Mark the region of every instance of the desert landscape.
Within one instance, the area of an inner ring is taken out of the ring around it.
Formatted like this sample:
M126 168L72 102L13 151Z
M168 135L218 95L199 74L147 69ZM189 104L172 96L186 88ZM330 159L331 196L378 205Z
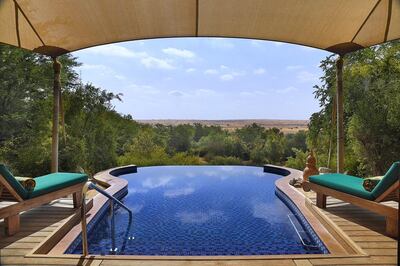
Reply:
M169 125L192 124L199 123L203 125L212 126L219 126L227 130L232 131L239 128L255 123L266 128L272 128L274 127L279 129L285 133L295 133L301 130L307 130L308 120L289 120L267 119L250 119L228 120L195 120L155 119L150 120L136 120L140 123L155 125L156 124Z

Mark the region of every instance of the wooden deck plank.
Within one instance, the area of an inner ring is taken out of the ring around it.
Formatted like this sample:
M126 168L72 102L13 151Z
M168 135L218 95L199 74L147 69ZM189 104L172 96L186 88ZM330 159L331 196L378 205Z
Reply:
M380 236L382 235L378 232L377 232L370 230L350 230L346 231L346 234L351 237L364 236Z
M390 241L391 243L392 239L389 237L380 235L374 236L368 236L362 235L364 236L353 236L352 239L356 242L376 242L380 241L385 242Z
M19 237L46 237L48 234L48 232L41 230L42 231L29 230L31 231L24 230L26 231L21 231L16 234L13 236L14 238ZM5 238L5 235L3 231L2 235L0 232L0 241ZM6 237L9 239L11 239L11 237Z
M366 226L356 225L340 225L340 228L345 231L352 231L367 230L371 229L371 230L379 232L379 231L383 233L385 229L377 225L371 225L370 228L364 227Z
M14 256L12 257L19 256L23 256L27 254L27 253L31 251L31 249L29 248L21 249L17 249L10 248L6 249L2 249L0 252L0 255L3 256Z
M298 266L312 266L311 262L309 260L305 259L306 260L294 260L295 265Z
M39 244L35 243L31 243L17 242L13 242L15 243L7 244L1 248L2 250L5 249L24 249L28 248L32 249L36 247Z
M396 264L369 264L366 266L398 266L397 262ZM341 266L353 266L356 264L338 264ZM361 264L360 266L365 266L365 264Z
M65 264L62 266L98 266L102 263L100 262L102 261L94 260L90 261L86 260L81 263L80 262L78 263ZM16 266L27 265L31 266L31 264L8 264L5 266ZM58 264L38 264L36 265L45 266L53 266Z
M22 232L22 234L33 237L46 237L48 236L48 232L47 232L43 230L39 231L26 231Z
M361 248L372 249L384 249L388 248L390 249L394 248L398 248L398 245L396 241L393 241L389 242L361 242L357 243Z
M390 249L391 248L377 249L372 249L364 248L364 250L367 254L372 255L384 255L397 256L398 252L397 254L398 250L396 248Z
M68 258L64 259L56 258L47 259L49 258L35 258L13 257L2 257L0 260L1 265L7 265L11 264L20 265L41 265L45 264L54 265L93 265L94 261L90 261L82 259Z
M310 262L314 265L340 265L344 264L351 265L359 265L378 264L376 265L383 264L396 264L397 262L397 258L392 256L370 256L372 257L356 258L342 258L320 259L310 259Z
M236 260L202 261L151 261L135 260L137 261L127 260L103 260L100 266L156 266L188 266L186 265L195 266L205 265L210 266L245 266L243 265L250 266L297 266L292 260L250 260L246 261L240 260Z

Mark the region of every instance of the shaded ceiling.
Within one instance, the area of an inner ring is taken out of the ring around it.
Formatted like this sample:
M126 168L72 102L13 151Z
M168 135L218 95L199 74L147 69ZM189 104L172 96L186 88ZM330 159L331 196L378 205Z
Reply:
M132 40L169 37L232 37L279 41L298 44L322 49L336 53L342 54L400 38L400 0L62 0L0 0L0 42L23 48L47 55L55 56L93 46L110 43Z

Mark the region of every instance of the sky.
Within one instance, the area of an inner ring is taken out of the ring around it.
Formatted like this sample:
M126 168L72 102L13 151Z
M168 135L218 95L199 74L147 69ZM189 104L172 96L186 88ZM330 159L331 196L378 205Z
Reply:
M320 83L319 78L322 74L319 68L320 61L331 53L324 51L302 46L277 42L226 38L167 38L135 41L99 46L78 51L73 53L83 65L77 69L83 82L88 82L94 85L115 93L123 93L122 102L114 101L116 111L125 114L131 114L134 119L308 119L312 113L319 111L319 105L313 94L313 86Z

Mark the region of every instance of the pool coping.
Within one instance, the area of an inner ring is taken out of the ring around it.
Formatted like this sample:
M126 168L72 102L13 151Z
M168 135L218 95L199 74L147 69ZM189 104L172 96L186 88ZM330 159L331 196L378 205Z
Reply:
M329 254L296 254L274 255L254 255L234 256L230 255L224 256L157 256L135 255L88 255L87 258L105 259L140 260L169 260L174 261L197 260L248 260L291 259L324 258L361 257L368 256L351 240L343 232L339 232L335 228L328 230L324 226L330 226L330 224L325 222L323 226L320 219L328 218L323 216L321 212L313 208L309 200L298 190L288 184L290 179L303 177L301 171L289 168L271 165L265 165L263 171L283 176L275 182L276 187L290 199L300 211L315 232L329 251ZM73 226L69 233L63 224L59 230L63 230L67 231L66 235L60 240L54 246L47 254L36 254L42 245L49 245L48 238L38 245L39 246L24 257L83 258L84 256L77 254L64 254L81 233L81 227L80 223ZM117 176L121 175L136 172L137 167L133 165L109 169L101 172L95 175L94 178L97 182L105 187L107 192L112 195L116 195L126 193L128 185L128 181ZM87 214L87 223L89 224L98 214L103 209L107 206L108 199L104 196L99 194L93 198L93 206ZM345 248L339 241L347 243ZM338 235L340 240L337 239Z

